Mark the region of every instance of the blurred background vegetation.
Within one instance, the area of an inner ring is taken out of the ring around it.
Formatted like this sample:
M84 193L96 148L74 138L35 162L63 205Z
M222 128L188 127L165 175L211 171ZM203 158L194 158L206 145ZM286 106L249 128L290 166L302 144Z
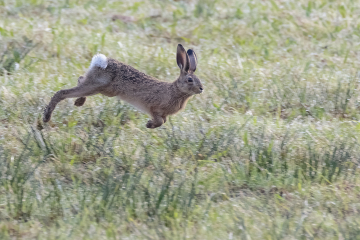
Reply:
M187 0L181 1L139 0L0 0L0 238L25 239L358 239L360 235L360 189L359 174L360 98L359 93L360 1L296 0ZM101 53L131 65L144 72L165 81L175 81L179 72L175 58L177 43L196 50L199 62L197 72L205 87L205 92L192 98L184 112L171 117L160 129L150 130L145 127L148 117L122 101L98 95L89 98L83 107L78 108L73 105L74 99L67 99L58 105L49 124L41 123L42 110L55 91L75 86L78 77L86 71L94 54Z

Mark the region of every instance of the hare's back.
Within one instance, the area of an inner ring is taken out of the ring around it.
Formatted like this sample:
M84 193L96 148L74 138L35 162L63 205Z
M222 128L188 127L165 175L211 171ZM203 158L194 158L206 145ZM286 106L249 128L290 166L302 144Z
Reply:
M108 96L114 96L116 95L122 99L135 105L139 105L141 103L134 103L137 102L146 103L151 102L155 102L158 104L159 99L163 98L163 94L168 92L169 83L163 82L156 79L144 73L139 71L131 66L118 61L114 59L108 59L108 64L105 70L106 71L112 74L112 82L106 90Z
M157 79L143 73L131 66L123 63L114 59L109 58L108 60L108 64L106 69L107 71L112 73L114 81L115 80L120 81L124 84L130 84L138 87L144 84L155 84L159 82Z

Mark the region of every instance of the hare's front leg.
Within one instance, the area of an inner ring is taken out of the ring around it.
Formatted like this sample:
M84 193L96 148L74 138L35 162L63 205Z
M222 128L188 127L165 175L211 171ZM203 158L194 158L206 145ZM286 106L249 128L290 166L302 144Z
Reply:
M165 121L163 117L159 115L153 115L153 118L151 120L150 119L146 125L147 128L155 128L160 127L166 120L166 119L165 117Z

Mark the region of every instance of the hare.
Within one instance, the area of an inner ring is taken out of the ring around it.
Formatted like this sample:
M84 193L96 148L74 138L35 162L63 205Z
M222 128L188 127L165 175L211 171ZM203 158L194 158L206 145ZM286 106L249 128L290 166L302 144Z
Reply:
M95 95L99 93L109 97L116 96L132 105L151 116L152 119L147 122L146 128L155 128L159 127L166 122L167 116L174 114L185 108L186 104L190 97L203 92L203 86L199 78L194 75L197 64L197 58L195 53L191 48L186 52L182 45L178 43L176 57L177 64L180 69L180 76L173 83L164 82L143 73L130 66L100 54L95 55L92 60L89 68L84 77L79 77L77 87L61 90L55 93L50 102L44 110L43 122L48 122L54 109L59 102L67 98L77 98L74 104L81 107L85 102L87 96Z

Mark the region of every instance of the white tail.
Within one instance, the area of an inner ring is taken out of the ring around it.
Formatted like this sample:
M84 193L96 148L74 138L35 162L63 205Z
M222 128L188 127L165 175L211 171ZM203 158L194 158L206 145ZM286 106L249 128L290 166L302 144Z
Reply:
M105 55L101 54L96 54L92 59L90 66L90 69L96 66L104 69L107 67L107 57Z

